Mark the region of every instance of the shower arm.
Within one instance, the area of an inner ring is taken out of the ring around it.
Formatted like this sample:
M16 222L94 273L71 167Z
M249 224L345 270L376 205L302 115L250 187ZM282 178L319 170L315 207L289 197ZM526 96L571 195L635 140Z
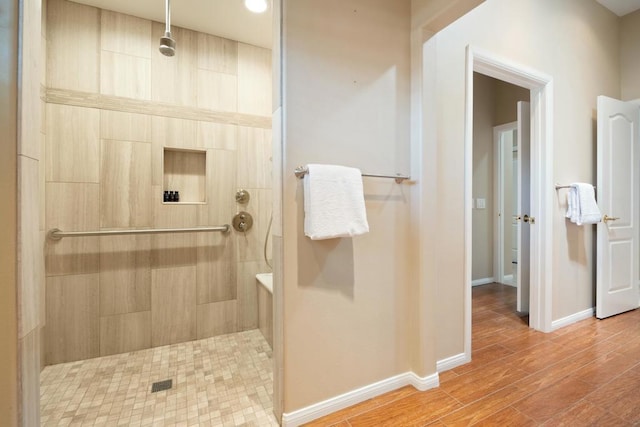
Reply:
M170 4L170 0L166 0L165 3L165 14L166 18L165 29L165 34L170 34L170 23L171 17Z

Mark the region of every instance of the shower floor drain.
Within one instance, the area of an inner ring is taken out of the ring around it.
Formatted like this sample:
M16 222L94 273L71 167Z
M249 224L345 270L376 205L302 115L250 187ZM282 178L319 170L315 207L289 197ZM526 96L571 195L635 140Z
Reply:
M167 390L172 388L172 379L167 379L169 380L165 380L153 383L152 386L151 393Z

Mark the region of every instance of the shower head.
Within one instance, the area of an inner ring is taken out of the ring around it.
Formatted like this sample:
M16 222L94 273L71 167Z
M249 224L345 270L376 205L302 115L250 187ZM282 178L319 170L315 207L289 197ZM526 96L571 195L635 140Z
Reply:
M167 31L164 36L160 38L160 45L159 50L162 54L166 56L171 57L175 55L175 50L176 42L171 37L171 33Z
M164 36L160 38L160 45L159 50L162 54L166 56L171 57L175 55L175 50L176 42L171 38L170 25L170 0L166 0L165 4L166 20L166 26Z

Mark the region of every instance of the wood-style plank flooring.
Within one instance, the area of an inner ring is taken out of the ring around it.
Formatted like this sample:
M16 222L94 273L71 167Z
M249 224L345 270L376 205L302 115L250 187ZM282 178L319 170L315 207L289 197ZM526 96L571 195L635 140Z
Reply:
M489 426L640 426L640 309L603 320L588 319L547 334L531 330L527 325L528 319L519 317L515 313L515 288L498 284L491 284L473 288L473 309L472 362L441 374L439 388L421 392L409 386L366 401L307 424L313 426L357 427L364 426L459 426L466 425Z

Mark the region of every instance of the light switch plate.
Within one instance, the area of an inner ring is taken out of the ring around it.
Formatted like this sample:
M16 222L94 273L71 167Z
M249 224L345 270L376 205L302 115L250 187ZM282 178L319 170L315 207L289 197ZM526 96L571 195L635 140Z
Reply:
M485 209L486 205L485 200L484 198L480 198L476 199L476 205L477 209Z

